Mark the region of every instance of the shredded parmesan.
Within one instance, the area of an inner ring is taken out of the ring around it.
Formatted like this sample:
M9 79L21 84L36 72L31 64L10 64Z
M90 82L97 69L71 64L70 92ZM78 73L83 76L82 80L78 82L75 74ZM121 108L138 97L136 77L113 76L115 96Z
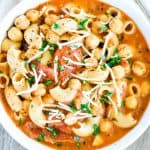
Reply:
M63 55L63 59L70 62L67 63L69 63L80 66L85 66L89 67L93 66L93 64L87 63L83 63L74 61L71 59L64 56Z
M68 15L72 17L79 18L81 19L86 17L91 18L96 18L96 16L90 14L84 13L86 12L82 9L80 9L80 13L77 14L69 12L66 8L63 8L62 11Z
M40 51L38 52L32 57L26 62L29 63L31 62L42 55L43 53L49 49L49 45L47 45L44 50L45 51Z
M121 105L122 99L120 94L121 94L120 90L117 86L116 82L115 77L111 68L106 64L106 66L109 71L111 75L113 84L116 91L117 101L119 108Z
M96 83L97 79L93 78L88 78L78 75L71 73L71 76L77 78L81 80L88 81L95 81Z
M64 46L70 45L74 43L79 42L85 38L85 37L89 36L89 34L85 34L81 36L72 40L68 42L60 43L56 44L60 47L58 48L62 48Z
M57 84L58 80L58 57L57 55L54 59L54 75L55 81Z
M102 51L102 57L99 64L101 64L99 66L102 64L104 56L108 46L108 44L110 40L114 34L113 32L109 32L109 33L106 37L106 38Z
M39 71L39 75L38 77L35 69L33 69L33 73L35 78L35 84L33 84L31 88L27 89L28 90L18 92L16 95L28 94L36 90L37 90L40 79L41 81L42 76L46 76L44 72L41 70Z

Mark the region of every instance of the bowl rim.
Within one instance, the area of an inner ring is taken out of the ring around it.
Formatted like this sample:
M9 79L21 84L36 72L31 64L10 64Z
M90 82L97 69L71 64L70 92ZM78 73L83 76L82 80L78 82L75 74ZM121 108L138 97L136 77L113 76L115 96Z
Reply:
M24 147L28 149L45 150L53 150L53 148L51 148L39 143L25 135L20 129L18 129L11 119L7 114L7 113L4 108L2 103L0 101L0 115L1 113L0 122L3 127L11 137L19 143ZM149 46L150 42L150 36L149 38L150 32L150 24L149 22L140 9L133 1L129 1L123 0L120 4L119 0L100 0L102 1L109 4L114 6L117 7L122 10L132 18L136 23L144 35L145 39L146 39ZM100 149L105 150L112 150L117 149L122 150L132 144L135 140L141 136L144 131L150 126L150 119L148 119L148 116L150 116L150 104L149 104L141 119L137 125L123 137L114 143L103 148ZM27 10L47 1L48 0L24 0L15 6L6 16L1 22L0 27L0 43L1 43L6 34L6 32L12 24L14 20L14 18L21 14L22 14L27 11ZM135 9L135 12L131 11Z

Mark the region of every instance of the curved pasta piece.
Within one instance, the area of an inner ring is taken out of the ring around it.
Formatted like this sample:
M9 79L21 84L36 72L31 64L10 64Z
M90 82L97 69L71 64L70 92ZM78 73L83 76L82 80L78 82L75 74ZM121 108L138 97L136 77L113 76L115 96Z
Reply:
M141 88L140 88L139 84L135 83L131 83L128 87L130 87L128 89L130 94L132 95L139 96L141 92Z
M113 32L117 34L121 34L123 31L124 25L122 20L118 18L114 18L110 21L109 26L110 30Z
M115 125L121 128L130 128L136 125L137 121L137 120L134 119L131 113L130 113L126 115L122 114L124 113L119 112L117 114L116 112L115 119L117 120L113 121Z
M108 70L104 70L99 69L95 70L86 70L81 73L77 75L72 74L73 77L83 80L89 81L91 83L97 82L101 82L107 79L109 75L109 71Z
M12 111L17 112L19 112L22 108L22 102L20 98L18 98L20 97L16 95L16 93L15 89L11 86L7 86L5 89L5 97L8 104L12 110Z
M59 35L61 35L67 32L67 31L71 31L69 32L77 30L78 26L77 27L77 22L74 20L69 18L66 18L58 20L54 25L53 23L52 30L53 31ZM60 27L55 27L58 26Z
M108 12L109 15L113 17L120 18L122 17L121 12L119 11L120 10L114 7L110 7L107 12Z
M29 111L29 116L32 121L38 126L42 128L44 128L44 127L46 123L41 122L44 120L46 120L46 118L43 112L42 111L42 101L41 97L37 96L39 97L35 97L33 98L31 104L30 102Z
M7 57L7 61L11 70L14 72L16 72L24 74L26 73L26 71L24 63L20 58L21 51L19 50L13 49L15 48L11 48L8 50Z
M84 123L79 122L79 126L81 126L79 128L75 128L75 127L72 129L75 135L76 134L78 136L83 137L87 137L92 135L93 133L93 126L94 124L98 125L100 121L100 118L98 117L92 117L88 119L86 123L85 121Z
M118 51L119 56L120 56L126 59L132 58L135 52L135 49L129 45L127 44L120 44L118 48L119 52Z
M1 75L0 73L0 88L4 88L8 86L9 82L9 78L6 74L2 73Z
M18 73L14 73L12 77L12 83L14 87L14 89L18 92L20 92L28 89L29 87L29 83L28 83L23 75L24 74ZM23 94L21 95L20 96L26 99L31 99L31 94Z
M134 34L136 30L135 24L131 21L127 21L126 23L125 21L124 28L123 32L128 35Z

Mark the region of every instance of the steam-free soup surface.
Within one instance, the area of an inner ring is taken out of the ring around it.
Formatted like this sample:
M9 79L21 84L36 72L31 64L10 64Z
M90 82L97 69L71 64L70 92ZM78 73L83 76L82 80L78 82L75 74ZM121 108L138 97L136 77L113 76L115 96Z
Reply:
M28 11L23 15L19 16L14 20L14 24L8 31L7 37L3 41L1 45L0 58L0 81L1 99L8 114L12 119L18 128L19 128L29 137L50 147L65 150L92 150L106 146L115 142L128 133L133 127L137 125L149 102L150 86L149 74L150 62L150 53L146 41L133 20L117 8L95 0L52 0Z

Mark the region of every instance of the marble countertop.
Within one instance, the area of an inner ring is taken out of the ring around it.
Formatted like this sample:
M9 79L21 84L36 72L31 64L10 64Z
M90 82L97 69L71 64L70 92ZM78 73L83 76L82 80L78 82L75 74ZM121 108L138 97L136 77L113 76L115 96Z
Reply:
M10 137L6 132L0 124L0 150L27 150L25 149L19 144ZM149 143L150 135L150 127L138 140L125 150L149 150L150 148L150 141ZM8 11L16 4L21 0L0 0L0 21ZM146 6L150 6L149 5L150 0L141 0L139 1L143 1L147 2L148 5ZM35 150L32 147L30 148L33 150Z

